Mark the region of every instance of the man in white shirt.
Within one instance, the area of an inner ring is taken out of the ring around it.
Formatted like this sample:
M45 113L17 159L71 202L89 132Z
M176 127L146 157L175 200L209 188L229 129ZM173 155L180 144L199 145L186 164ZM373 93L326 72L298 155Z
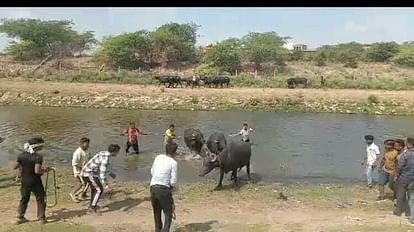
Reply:
M172 190L176 187L177 179L177 163L174 159L178 146L175 142L171 142L166 144L166 155L162 154L158 155L155 159L152 166L151 171L151 175L152 177L150 185L151 201L153 209L155 226L155 232L169 232L172 221L174 210L174 203L172 195ZM164 214L165 221L163 226L161 218L161 210Z
M244 142L250 142L250 140L249 135L252 130L253 132L253 129L249 127L248 123L244 123L243 126L243 127L240 132L236 134L230 135L232 137L238 135L242 136L241 137L241 140Z
M364 157L364 161L361 165L366 165L366 169L367 183L369 188L372 188L372 177L373 169L375 169L377 162L377 156L380 155L380 151L378 147L374 142L374 136L370 135L366 135L365 138L367 144L366 151L366 157Z
M88 151L90 140L89 138L81 138L80 142L80 146L77 149L73 154L72 163L74 177L78 180L80 184L78 188L73 191L70 195L73 201L77 203L80 201L78 200L84 200L86 197L86 193L88 189L89 185L86 180L87 179L82 178L80 174L82 169L89 160L90 159L90 155Z

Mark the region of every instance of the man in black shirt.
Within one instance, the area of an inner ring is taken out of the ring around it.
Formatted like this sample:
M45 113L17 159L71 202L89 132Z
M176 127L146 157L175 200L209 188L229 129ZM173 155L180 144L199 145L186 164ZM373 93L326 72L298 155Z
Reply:
M30 194L33 192L36 198L37 204L37 214L38 218L42 224L46 222L45 214L46 206L45 198L46 194L44 188L41 178L42 175L50 170L50 168L43 168L42 165L43 161L43 157L36 153L43 148L44 142L43 138L36 137L29 140L24 146L25 151L18 156L17 161L14 166L14 169L21 169L21 198L18 210L18 224L29 221L24 217L30 198Z

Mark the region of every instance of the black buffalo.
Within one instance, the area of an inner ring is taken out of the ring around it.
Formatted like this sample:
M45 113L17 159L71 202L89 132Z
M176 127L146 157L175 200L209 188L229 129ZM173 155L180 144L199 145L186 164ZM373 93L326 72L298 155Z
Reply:
M211 153L218 154L226 147L227 143L225 136L223 133L218 133L216 132L211 135L210 136L207 142L207 147Z
M190 87L189 86L192 88L196 87L200 87L200 79L198 77L192 76L194 77L190 77L182 78L182 82L185 82L186 83L186 87Z
M224 88L224 86L229 87L230 87L230 78L226 76L209 76L207 77L203 77L202 79L204 83L205 87L207 87L212 88L210 87L218 88L219 86L222 88Z
M182 88L181 77L177 76L168 75L166 76L157 76L153 78L156 80L158 80L159 84L157 85L160 86L162 84L168 88L172 88L170 87L176 88L179 84Z
M185 143L191 152L194 152L200 155L200 153L202 146L206 143L203 135L201 131L197 129L191 128L184 130L184 139Z
M216 81L216 88L218 88L219 84L222 89L224 86L225 84L228 89L230 85L230 78L226 76L220 76L215 79Z
M308 86L308 80L305 78L291 78L287 79L287 82L288 88L292 89L299 85L303 85L303 87L307 88Z
M203 162L202 169L199 176L203 177L214 169L216 168L220 168L220 177L219 182L215 189L217 190L221 188L223 179L225 173L232 171L232 175L231 179L234 181L234 186L238 187L237 178L237 170L242 168L246 166L247 175L249 181L251 180L250 173L251 144L246 142L238 141L231 141L229 145L224 148L219 154L214 154L203 148L201 152L201 156L203 157Z
M211 87L213 83L213 79L215 78L211 77L202 77L201 79L203 82L205 87L207 87L211 88Z

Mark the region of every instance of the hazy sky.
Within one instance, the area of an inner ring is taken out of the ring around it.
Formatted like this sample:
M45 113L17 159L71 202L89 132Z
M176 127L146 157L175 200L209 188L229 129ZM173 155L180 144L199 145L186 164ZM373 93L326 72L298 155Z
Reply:
M98 40L107 35L112 35L144 29L152 30L156 27L169 22L176 22L180 23L193 22L201 25L198 44L203 45L230 37L240 37L251 31L255 32L274 31L283 36L289 36L293 38L290 42L308 44L311 48L326 44L355 41L364 43L393 40L399 42L414 40L414 31L412 27L414 20L414 8L184 8L163 8L158 8L0 8L0 18L28 18L51 19L69 19L74 21L76 30L95 30ZM0 37L0 50L6 46L8 40L4 35Z

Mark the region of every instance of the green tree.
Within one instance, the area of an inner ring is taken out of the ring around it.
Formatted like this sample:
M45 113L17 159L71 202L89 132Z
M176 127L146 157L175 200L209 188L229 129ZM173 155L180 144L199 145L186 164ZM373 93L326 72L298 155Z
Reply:
M358 61L356 57L349 56L345 62L344 67L351 68L358 68Z
M41 58L50 55L56 56L57 55L62 56L66 51L66 46L72 42L74 38L74 32L72 29L73 22L67 20L61 21L54 20L44 21L37 19L1 19L0 32L5 34L9 37L17 40L11 44L8 50L11 52L19 51L20 55L26 52ZM25 51L21 49L31 49Z
M198 25L192 23L182 24L174 23L170 23L161 26L151 33L151 59L164 66L174 63L181 62L187 62L194 63L197 59L197 54L195 45L197 40L197 31L199 27Z
M109 64L113 66L119 66L123 68L127 68L132 69L144 66L151 63L150 55L151 47L150 32L143 30L137 32L131 33L126 33L116 36L111 36L103 39L97 54L98 58Z
M399 45L395 42L384 42L380 43L375 43L370 46L367 51L367 58L372 61L377 62L386 62L396 54L399 52Z
M92 46L98 44L98 40L95 39L94 32L92 31L86 31L86 32L76 35L73 43L74 47L74 54L75 52L79 54L79 56L82 56L82 52L91 50Z
M327 58L325 51L321 50L323 51L318 52L315 57L314 59L315 61L316 66L326 66L326 62Z
M351 43L346 43L334 45L329 45L323 46L317 50L322 51L325 53L327 61L333 62L344 63L348 62L350 58L351 59L363 60L365 56L365 52L364 45L361 44L356 42L349 42Z
M30 41L23 41L19 43L18 43L14 41L10 42L6 49L6 52L13 55L16 59L21 60L26 60L30 59L34 57L38 58L43 56L40 49L35 46L35 44Z
M239 39L231 38L221 42L209 49L204 58L204 63L215 67L219 67L223 71L234 73L240 67L241 63L241 42Z
M73 55L73 48L78 47L76 52L80 53L85 50L88 50L92 44L96 43L93 33L90 31L80 34L72 29L73 23L67 20L50 20L44 21L37 19L2 19L0 22L0 33L4 33L9 37L14 39L7 48L8 52L20 59L43 58L49 55L56 57L60 57L68 55Z
M393 63L401 66L414 67L414 44L412 43L406 43L402 45L400 50L391 60Z
M273 32L258 33L252 32L242 38L243 44L243 49L244 55L248 61L253 62L258 70L260 69L262 63L269 62L274 62L279 65L283 65L287 58L288 52L283 46L288 38L289 37L280 37L277 33L272 31Z
M292 52L289 56L289 60L292 61L299 61L304 59L304 55L305 55L303 51L300 51L296 50Z

